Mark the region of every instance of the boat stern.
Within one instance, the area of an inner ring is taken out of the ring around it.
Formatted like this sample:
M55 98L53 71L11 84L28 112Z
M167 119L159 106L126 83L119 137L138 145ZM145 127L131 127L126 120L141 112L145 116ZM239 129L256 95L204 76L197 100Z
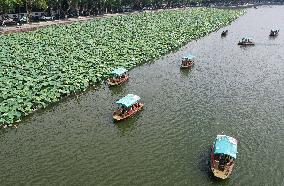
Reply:
M219 178L224 179L228 178L230 174L228 173L230 172L225 171L221 171L211 167L212 172L214 175L214 176Z

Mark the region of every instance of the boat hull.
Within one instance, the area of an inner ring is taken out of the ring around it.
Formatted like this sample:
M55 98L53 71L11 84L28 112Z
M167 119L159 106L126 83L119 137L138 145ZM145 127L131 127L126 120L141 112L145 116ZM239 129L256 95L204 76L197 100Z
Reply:
M228 32L227 29L225 32L224 30L221 34L221 37L223 37L227 36Z
M125 76L127 77L121 79L120 81L114 82L112 82L109 78L107 81L108 85L111 86L116 86L120 85L129 80L129 76Z
M183 69L188 69L193 67L194 65L193 61L190 65L181 65L180 68Z
M253 43L245 43L239 42L238 45L247 46L251 46L256 44Z
M215 160L214 159L214 155L213 151L214 147L212 146L210 157L211 158L210 163L210 167L212 172L215 177L222 179L227 179L231 174L234 166L234 162L230 165L225 165L222 171L221 169L220 171L219 166L219 161Z
M279 30L273 30L275 31L272 30L269 35L270 37L274 37L278 36L279 32Z
M122 115L121 114L121 110L118 110L113 113L113 117L114 121L121 121L131 117L141 110L142 109L144 105L143 103L139 103L139 107L131 113L130 114Z

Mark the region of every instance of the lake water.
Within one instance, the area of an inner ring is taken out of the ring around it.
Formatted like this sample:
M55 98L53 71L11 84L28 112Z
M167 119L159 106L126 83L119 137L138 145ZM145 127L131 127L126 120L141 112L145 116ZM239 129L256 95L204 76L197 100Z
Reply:
M170 54L154 62L145 64L130 71L131 80L121 87L110 89L105 85L88 91L78 96L70 97L46 109L24 119L17 129L0 132L0 174L0 185L149 185L270 185L284 185L284 37L284 6L264 6L257 9L248 9L246 14L228 26L197 41L193 41L178 51ZM239 141L237 161L230 179L222 181L215 179L210 175L208 161L210 147L217 134L223 133L235 137ZM114 101L129 93L139 94L145 104L145 109L131 119L115 124L112 119L112 112L117 108ZM192 70L182 72L179 67L181 57L189 53L197 57L196 64ZM254 37L256 45L251 47L241 47L236 44L244 36ZM279 36L273 39L268 36L271 28L281 29ZM221 30L229 29L228 37L220 38Z

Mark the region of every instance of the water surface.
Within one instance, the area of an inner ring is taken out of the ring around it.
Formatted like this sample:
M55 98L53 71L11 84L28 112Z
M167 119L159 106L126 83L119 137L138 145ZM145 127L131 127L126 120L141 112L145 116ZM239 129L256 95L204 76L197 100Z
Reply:
M110 89L105 85L77 96L68 98L57 104L24 119L17 130L9 130L0 134L1 174L0 181L1 185L257 185L284 185L283 141L284 135L284 6L264 7L256 9L248 9L246 14L230 25L197 41L193 41L178 51L170 54L152 63L145 64L130 71L131 79L121 87ZM208 170L208 155L209 149L216 135L222 133L233 136L239 140L237 163L230 179L223 181L213 179ZM114 101L129 93L139 94L145 104L144 110L134 117L118 124L113 123L111 115L116 108ZM180 71L180 58L188 53L198 56L195 67L189 71ZM257 44L252 47L241 47L236 44L244 36L252 36ZM280 35L273 39L268 37L271 28L280 29ZM229 29L228 37L220 38L223 29Z

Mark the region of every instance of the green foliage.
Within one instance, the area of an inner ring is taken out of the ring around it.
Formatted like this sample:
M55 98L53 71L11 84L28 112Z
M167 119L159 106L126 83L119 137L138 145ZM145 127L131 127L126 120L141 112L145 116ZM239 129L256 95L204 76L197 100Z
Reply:
M107 78L111 70L119 66L129 69L139 64L156 59L169 52L177 49L188 42L203 36L231 22L243 13L235 10L228 10L197 8L191 9L171 11L164 11L153 13L144 13L113 17L106 19L98 19L91 21L58 26L53 26L33 32L0 36L0 89L1 93L0 98L0 125L4 123L12 123L23 116L27 115L40 108L44 108L49 104L53 102L57 102L60 98L74 93L86 90L89 86L102 81Z
M22 3L22 0L0 0L0 15L3 14L7 13L9 11L13 10L16 6L17 5Z

